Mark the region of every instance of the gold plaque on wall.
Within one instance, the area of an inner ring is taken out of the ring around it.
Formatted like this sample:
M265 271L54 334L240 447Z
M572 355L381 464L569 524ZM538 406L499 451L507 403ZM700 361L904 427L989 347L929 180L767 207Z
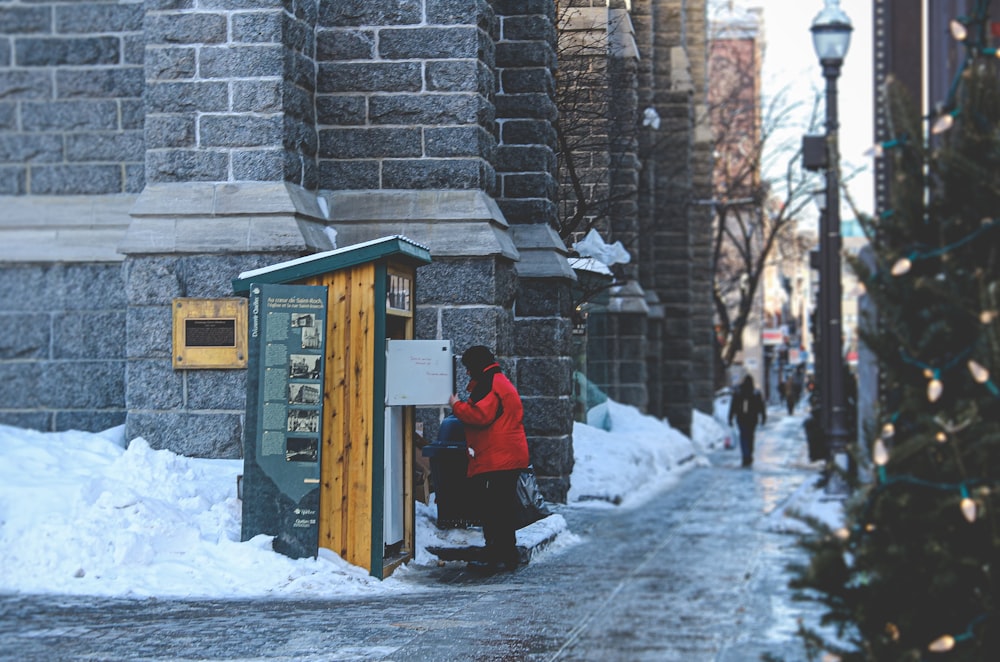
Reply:
M242 298L207 299L188 298L176 298L172 300L173 324L173 369L238 369L247 367L247 323L248 315L247 300Z

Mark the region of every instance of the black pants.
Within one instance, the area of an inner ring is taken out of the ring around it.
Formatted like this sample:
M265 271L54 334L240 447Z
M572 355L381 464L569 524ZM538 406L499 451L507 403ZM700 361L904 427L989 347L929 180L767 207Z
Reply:
M739 430L740 443L742 456L742 466L751 466L753 459L755 440L755 433L756 425L752 424L747 426L741 425L738 426Z
M516 483L521 470L507 470L480 474L474 477L479 489L483 527L486 549L486 560L499 563L518 564L519 554L516 547L515 519L516 507Z

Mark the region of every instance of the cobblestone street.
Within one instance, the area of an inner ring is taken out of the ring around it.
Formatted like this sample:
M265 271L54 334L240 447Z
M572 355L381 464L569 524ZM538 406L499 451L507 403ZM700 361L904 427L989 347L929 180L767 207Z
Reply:
M413 590L375 597L314 601L297 600L181 601L0 595L0 658L7 660L633 660L733 662L758 659L766 652L791 662L807 659L795 631L799 615L814 623L818 606L793 601L787 583L786 564L802 557L793 535L776 532L767 519L802 485L817 478L817 466L808 464L800 418L774 415L760 435L754 468L740 469L738 450L718 451L709 456L713 466L694 468L675 486L633 509L559 507L579 543L547 554L512 574L480 575L459 564L414 569L404 581Z

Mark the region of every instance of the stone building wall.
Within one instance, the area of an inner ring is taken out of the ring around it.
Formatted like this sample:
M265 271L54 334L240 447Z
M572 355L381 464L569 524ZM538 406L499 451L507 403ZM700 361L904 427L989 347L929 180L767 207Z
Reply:
M169 352L173 297L230 297L230 280L243 271L301 255L400 233L430 248L434 262L418 271L417 337L453 339L457 353L476 343L492 346L523 395L533 461L548 499L565 501L573 461L571 325L573 272L566 261L567 249L552 227L559 193L556 177L556 3L550 0L96 0L89 2L0 2L0 241L0 377L0 421L44 429L98 429L125 422L127 436L191 455L238 457L241 447L246 373L238 370L174 371ZM629 13L638 53L609 59L624 83L614 93L626 101L614 121L634 124L641 108L656 106L666 127L685 136L678 146L659 144L644 131L604 156L615 166L603 185L625 194L611 212L613 231L634 239L636 263L626 269L617 300L637 305L613 319L606 337L631 354L617 357L614 394L684 426L690 411L692 281L689 218L691 89L678 89L674 49L682 46L681 0L615 1L604 9ZM434 435L442 409L419 411L427 435Z
M692 237L689 210L692 199L691 148L693 137L692 88L688 56L684 47L687 24L686 3L679 0L654 0L651 7L652 48L653 58L650 73L650 101L661 117L660 136L655 138L649 182L651 199L648 209L648 256L643 257L640 277L644 289L653 296L657 312L662 311L662 322L657 332L661 341L658 351L650 356L655 363L649 369L659 380L658 413L668 419L672 426L686 433L690 431L693 403L691 389L693 347L691 317L692 291Z
M99 431L125 421L126 333L123 258L113 249L128 223L128 210L143 185L143 3L91 3L35 2L0 4L0 193L3 210L0 214L0 422L44 430L82 429Z
M453 339L458 353L473 343L493 346L524 395L533 456L548 498L564 501L572 466L568 294L573 275L549 226L555 194L551 137L554 30L553 3L468 0L205 0L111 0L88 3L38 2L0 5L0 194L13 200L0 224L0 279L18 290L44 279L45 310L7 296L0 311L2 328L32 329L0 347L0 372L17 376L29 389L10 389L0 420L60 430L71 423L95 429L124 421L127 434L191 455L234 457L240 453L246 373L227 370L174 371L170 357L171 302L174 297L229 297L231 279L243 271L300 255L398 233L430 247L435 261L418 272L417 337ZM101 383L92 396L45 392L40 385L94 383ZM432 434L441 410L420 411ZM89 336L68 320L90 316Z
M688 3L688 26L686 42L692 81L693 118L691 156L692 182L692 203L689 207L692 251L692 286L691 319L692 354L691 395L693 407L705 413L711 413L713 409L716 369L712 295L714 276L711 267L712 260L713 216L711 206L703 202L713 197L713 141L708 110L708 3Z

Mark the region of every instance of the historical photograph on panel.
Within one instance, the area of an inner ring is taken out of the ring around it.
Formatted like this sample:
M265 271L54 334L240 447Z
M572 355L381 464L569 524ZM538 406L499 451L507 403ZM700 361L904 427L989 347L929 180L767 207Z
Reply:
M289 385L289 404L305 404L314 405L319 403L320 399L320 390L318 385L314 384L302 384L294 383Z
M310 313L293 313L291 317L291 327L301 327L303 328L315 326L315 315Z
M286 444L286 461L291 462L318 462L318 438L292 437L288 437Z
M303 349L319 349L321 345L321 330L319 326L307 326L301 328L301 345Z
M288 409L287 431L292 432L307 432L314 433L318 431L319 427L319 410Z
M312 355L293 354L289 356L289 379L319 379L322 356Z

